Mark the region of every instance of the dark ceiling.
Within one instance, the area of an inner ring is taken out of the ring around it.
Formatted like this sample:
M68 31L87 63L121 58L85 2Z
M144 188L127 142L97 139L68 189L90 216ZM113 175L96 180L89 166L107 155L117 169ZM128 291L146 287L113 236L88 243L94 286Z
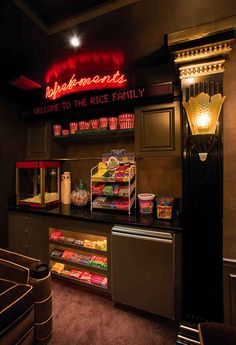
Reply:
M49 35L72 27L79 24L84 23L90 20L109 13L137 2L141 0L59 0L55 1L41 0L11 0L16 5L44 31Z
M80 49L81 52L92 51L111 50L115 47L121 48L117 40L127 35L127 30L126 25L122 25L121 19L119 28L113 25L119 17L120 9L125 15L125 21L128 22L130 11L130 5L139 2L139 0L53 0L0 0L0 59L1 81L9 81L22 75L40 84L44 81L44 76L47 70L51 65L68 57L76 53L68 44L68 36L75 31L83 34L83 45ZM107 26L111 29L107 31Z
M62 20L78 15L80 15L93 9L99 6L113 2L108 0L62 0L52 1L44 0L24 0L24 3L28 5L32 8L35 13L37 13L44 23L49 26L57 23Z

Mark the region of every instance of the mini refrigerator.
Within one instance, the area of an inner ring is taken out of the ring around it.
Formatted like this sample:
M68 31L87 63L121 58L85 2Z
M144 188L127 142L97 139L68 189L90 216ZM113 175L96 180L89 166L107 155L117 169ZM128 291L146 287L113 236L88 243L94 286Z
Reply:
M171 319L177 319L180 307L180 284L181 280L180 273L180 246L179 237L170 231L158 231L134 227L114 226L112 230L112 297L113 301L130 306Z

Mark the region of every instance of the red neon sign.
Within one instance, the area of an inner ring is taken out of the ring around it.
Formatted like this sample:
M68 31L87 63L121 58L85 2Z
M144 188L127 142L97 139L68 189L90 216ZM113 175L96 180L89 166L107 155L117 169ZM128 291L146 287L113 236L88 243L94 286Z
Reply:
M117 51L99 51L97 52L87 52L81 53L81 52L74 56L71 56L66 59L56 63L51 66L45 75L45 79L46 83L52 82L57 78L64 79L64 77L68 77L68 72L71 76L81 65L84 71L92 71L92 69L95 65L97 71L106 68L110 70L115 70L120 68L124 63L124 53Z
M64 95L71 93L90 90L109 88L120 88L125 86L127 82L126 76L118 71L112 75L96 75L92 77L84 77L77 79L74 73L69 81L64 83L60 84L56 81L53 87L47 86L46 89L46 98L52 99L54 100Z

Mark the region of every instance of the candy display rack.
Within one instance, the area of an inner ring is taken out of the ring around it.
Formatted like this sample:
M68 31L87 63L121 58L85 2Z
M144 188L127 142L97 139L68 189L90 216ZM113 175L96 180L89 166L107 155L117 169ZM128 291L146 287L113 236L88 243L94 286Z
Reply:
M90 195L91 201L91 210L96 209L100 209L122 211L126 211L130 214L132 206L136 207L136 165L133 153L127 153L123 150L118 152L113 150L108 154L104 154L100 163L91 169L91 191Z
M110 288L109 279L109 270L110 272L108 254L108 237L104 234L93 234L86 232L73 231L66 229L50 227L49 230L49 256L51 273L53 277L73 282L74 283L101 291L109 292Z

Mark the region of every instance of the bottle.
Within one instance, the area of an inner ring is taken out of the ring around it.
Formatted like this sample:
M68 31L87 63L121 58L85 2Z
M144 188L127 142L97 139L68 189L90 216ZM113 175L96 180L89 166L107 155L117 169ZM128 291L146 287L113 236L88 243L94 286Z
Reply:
M63 205L64 197L64 174L62 174L61 177L61 202Z
M74 191L72 191L71 196L71 202L76 206L86 206L88 203L90 198L90 194L89 191L86 190L86 184L82 181L84 180L80 179L79 182L78 186L76 187Z
M71 179L70 172L64 172L64 174L62 174L61 189L61 202L64 204L70 204L71 202Z

